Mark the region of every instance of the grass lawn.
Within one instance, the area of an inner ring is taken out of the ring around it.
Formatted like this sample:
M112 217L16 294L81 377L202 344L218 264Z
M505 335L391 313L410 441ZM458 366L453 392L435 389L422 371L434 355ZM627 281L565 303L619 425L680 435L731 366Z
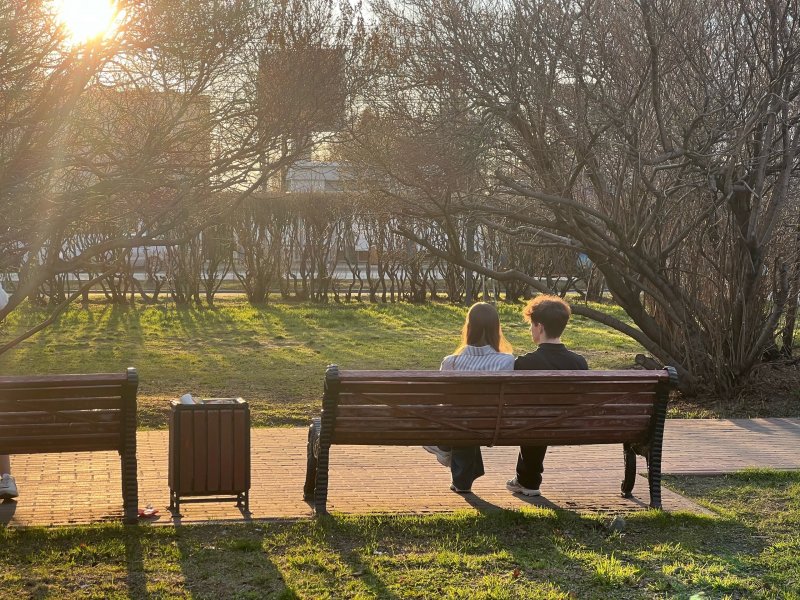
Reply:
M800 473L752 472L723 477L668 479L668 485L699 500L715 513L713 517L645 511L628 516L623 532L610 532L603 517L532 508L521 511L463 512L452 515L417 517L338 517L291 523L262 522L244 525L124 528L113 524L76 528L0 530L0 596L11 598L174 598L498 598L552 599L595 598L729 598L800 599Z
M216 308L178 308L173 304L118 306L101 303L72 306L56 323L0 357L0 374L30 374L119 371L134 365L140 373L140 426L152 428L166 427L167 401L189 391L202 397L241 396L250 402L254 425L306 425L311 414L320 411L323 375L326 365L334 363L345 369L438 369L441 359L457 346L466 308L443 304L407 305L277 303L253 308L244 299L220 299ZM591 368L628 368L642 347L614 330L577 316L563 338L568 345L586 356ZM499 305L503 327L517 354L534 349L518 306ZM27 308L14 312L0 331L0 344L46 317L45 309Z

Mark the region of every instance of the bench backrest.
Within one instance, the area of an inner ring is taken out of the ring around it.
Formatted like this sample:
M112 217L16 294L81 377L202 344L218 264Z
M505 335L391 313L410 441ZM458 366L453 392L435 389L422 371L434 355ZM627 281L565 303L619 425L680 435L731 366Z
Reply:
M54 452L111 450L124 451L125 430L135 431L137 376L135 369L128 369L126 373L104 374L0 377L0 454L20 454Z
M670 371L537 371L491 372L371 371L339 371L332 367L327 373L324 411L333 411L335 420L323 414L323 421L334 420L331 443L348 444L420 445L425 444L542 445L646 442L651 436L657 402L666 403L671 383Z

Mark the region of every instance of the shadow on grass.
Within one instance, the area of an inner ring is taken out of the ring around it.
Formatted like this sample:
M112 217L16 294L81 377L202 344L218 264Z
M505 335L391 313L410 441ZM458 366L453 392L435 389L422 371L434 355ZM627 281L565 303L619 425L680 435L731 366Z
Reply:
M474 493L464 494L463 498L466 503L474 509L481 513L493 512L505 510L501 507L480 497L480 496ZM555 509L555 506L551 507Z
M743 594L762 576L741 556L759 556L765 546L752 529L735 520L687 514L672 515L653 510L629 516L623 533L608 528L608 517L579 515L571 512L540 507L515 511L488 508L480 501L475 502L480 514L425 517L331 517L318 521L324 546L337 553L350 572L364 573L363 582L379 598L395 598L392 587L416 577L439 578L441 586L452 594L467 593L493 597L492 587L478 594L477 581L470 582L469 570L493 572L498 585L508 585L523 597L551 591L556 595L606 599L625 592L627 597L646 597L655 592L685 594L703 590L716 594Z
M124 528L122 534L125 550L127 596L133 598L161 598L176 593L175 584L194 598L203 599L230 598L281 598L288 599L297 597L284 581L277 567L263 552L260 532L248 526L231 526L222 528L217 526L174 527L156 528L142 525ZM181 573L175 582L165 582L165 572ZM177 570L159 563L163 560L176 562Z
M7 525L11 522L16 511L17 506L17 502L13 500L4 500L0 502L0 524Z
M688 597L698 593L711 594L715 597L750 597L747 592L761 588L762 573L754 570L742 557L758 557L766 545L756 537L753 529L735 520L687 514L671 514L658 511L647 511L628 517L621 531L610 528L611 519L564 519L563 526L553 529L552 538L555 564L568 564L580 569L587 589L593 590L593 597L613 597L628 590L639 590L640 594L666 593L671 597Z
M274 598L287 600L299 597L284 579L279 568L264 548L265 540L269 538L263 528L247 524L232 526L178 526L174 528L179 564L186 588L193 598L204 599L231 598Z
M143 531L135 527L126 527L123 532L124 537L126 568L127 572L126 577L126 583L130 597L146 599L150 597L147 592L147 578L144 565L144 559L141 541L142 535L147 535Z
M458 597L649 598L660 594L683 598L703 590L711 597L752 597L757 589L767 598L788 578L760 562L768 542L738 517L712 517L651 511L628 515L623 532L609 530L605 517L580 515L567 511L535 507L514 511L492 509L431 516L331 516L312 521L165 527L94 526L90 527L17 530L0 528L0 564L4 564L5 588L14 597L52 597L79 594L87 589L99 597L124 595L136 598L190 596L196 598L262 598L371 597L393 599L400 597Z
M337 517L330 515L316 519L315 524L316 535L314 541L338 558L343 564L347 565L350 577L357 580L359 587L363 588L359 592L368 591L376 597L392 600L400 597L391 591L382 575L376 567L376 560L385 555L385 551L381 549L380 539L368 535L369 529L351 528L346 525L351 519L344 521ZM379 523L384 518L378 516Z
M339 552L342 560L358 573L364 573L363 582L377 598L399 598L391 589L400 587L406 595L409 589L426 589L419 597L541 597L542 588L549 588L566 596L568 588L559 586L548 573L532 570L524 586L513 574L528 567L532 556L541 548L545 537L533 530L525 531L531 517L515 511L504 510L477 499L475 504L480 514L419 517L335 518L321 524L328 547ZM538 523L549 522L551 517L538 514L532 521Z

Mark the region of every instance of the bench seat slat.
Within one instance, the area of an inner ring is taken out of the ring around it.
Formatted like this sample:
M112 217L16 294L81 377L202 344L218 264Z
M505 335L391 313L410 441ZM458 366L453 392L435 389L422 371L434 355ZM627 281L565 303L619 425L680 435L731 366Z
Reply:
M497 424L497 418L463 418L460 414L441 418L445 425L424 418L400 417L387 419L378 417L354 418L338 417L336 428L336 432L355 431L367 429L385 430L430 429L447 429L453 426L494 431ZM538 431L550 428L548 424L558 419L553 426L557 428L582 428L586 427L599 428L618 427L625 430L636 429L646 429L652 419L648 416L604 416L586 415L574 416L561 415L556 417L500 418L500 434L510 429L516 429L528 426L536 426Z
M78 386L89 387L97 385L124 385L128 376L124 373L98 373L96 374L71 374L24 376L0 376L0 389L50 387L65 387Z
M110 433L119 434L121 430L121 425L119 421L115 422L103 423L70 422L42 423L6 424L4 420L0 426L0 438L35 438L45 435L55 436L59 434L68 435L106 434Z
M77 422L112 423L121 421L121 410L89 410L45 411L5 412L0 417L0 426L7 425L61 423L59 424Z
M571 381L584 379L596 381L609 380L636 381L668 381L669 377L666 371L617 370L601 371L576 371L572 370L554 371L451 371L447 372L435 371L373 371L347 370L339 372L338 376L341 383L345 385L349 382L356 381L391 381L404 382L447 379L466 380L507 381L516 379L525 380L545 379L549 381L567 380Z
M657 384L655 380L587 381L559 381L557 382L536 380L538 381L517 382L513 381L503 384L504 394L525 394L529 393L560 394L582 395L598 393L653 393Z
M656 380L644 381L613 381L553 382L537 381L515 382L487 382L478 380L474 382L452 381L393 382L389 381L351 382L343 383L340 388L340 393L365 394L401 394L405 393L424 394L496 394L502 387L503 393L508 395L537 393L546 394L586 395L598 393L653 393L657 384Z
M544 391L548 393L579 393L588 394L597 391L627 391L644 390L651 391L658 383L657 379L637 380L629 380L625 379L600 381L590 380L579 381L567 380L556 381L541 379L498 379L487 381L481 378L472 380L449 380L437 381L428 379L420 381L395 381L379 379L374 380L350 381L341 384L341 391L373 389L377 391L382 389L391 390L413 389L417 388L422 391L438 390L444 393L458 393L462 390L476 390L487 391L501 387L509 393L516 393L534 391ZM505 371L510 375L516 372Z
M1 445L6 442L0 443L0 454L10 454L12 450L18 454L59 454L63 452L119 452L119 436L114 440L109 439L99 441L85 440L81 442L76 441L68 446L64 444L45 446L41 444L33 444L19 443L8 447Z
M368 394L353 394L344 392L339 395L340 405L413 405L449 405L454 407L465 406L474 406L497 405L501 398L498 393L476 394L434 394L430 393ZM652 405L653 393L621 393L617 392L590 395L529 393L525 394L503 394L502 401L504 405L549 405L553 404L570 405L584 405L606 403Z
M486 445L490 443L494 432L487 430L483 436L472 432L460 432L455 430L443 431L382 431L333 433L333 443L344 445L433 445L437 444L452 445ZM619 443L628 442L644 442L647 438L647 432L640 433L636 430L626 431L615 428L607 430L576 431L573 429L553 430L527 432L514 436L505 435L502 439L504 445L562 445Z
M22 400L10 400L0 399L0 412L50 411L71 410L121 409L123 402L120 397L85 397L83 398L57 398Z
M120 435L107 433L91 433L78 436L70 435L20 436L10 436L0 438L0 454L7 452L17 454L60 452L75 452L101 450L120 450Z
M17 387L13 388L0 388L0 399L7 400L16 400L39 399L62 398L66 399L90 397L114 397L121 398L123 390L122 385L94 385L92 386L79 386L65 387L61 386L22 388Z
M338 407L337 414L339 418L358 418L379 417L388 418L409 416L409 412L418 415L426 415L439 418L446 418L453 415L454 409L452 405L423 406L417 405L343 405ZM574 412L574 405L544 405L535 405L504 406L503 415L507 417L553 417ZM652 403L642 404L622 404L610 403L594 408L591 413L597 415L652 415L653 411ZM458 410L458 415L464 417L495 417L497 412L497 406L460 406Z
M462 383L442 382L422 382L418 383L406 382L371 382L362 384L341 384L340 394L393 394L397 395L408 394L430 394L453 395L463 394L476 395L488 395L497 393L499 385L489 382Z

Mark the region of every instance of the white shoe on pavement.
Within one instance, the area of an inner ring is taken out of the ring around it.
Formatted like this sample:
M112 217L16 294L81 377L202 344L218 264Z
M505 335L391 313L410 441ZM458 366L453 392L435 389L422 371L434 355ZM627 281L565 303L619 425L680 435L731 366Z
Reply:
M453 484L450 485L450 490L460 494L472 494L471 489L460 489Z
M506 482L506 488L513 493L518 493L525 496L530 497L534 497L542 495L539 489L535 489L527 488L523 486L518 482L516 477Z
M11 499L18 496L18 492L14 477L8 474L4 474L0 479L0 499Z
M452 457L451 452L449 452L442 450L436 446L422 446L426 451L433 454L437 457L438 462L444 466L449 468L451 465L451 459Z

